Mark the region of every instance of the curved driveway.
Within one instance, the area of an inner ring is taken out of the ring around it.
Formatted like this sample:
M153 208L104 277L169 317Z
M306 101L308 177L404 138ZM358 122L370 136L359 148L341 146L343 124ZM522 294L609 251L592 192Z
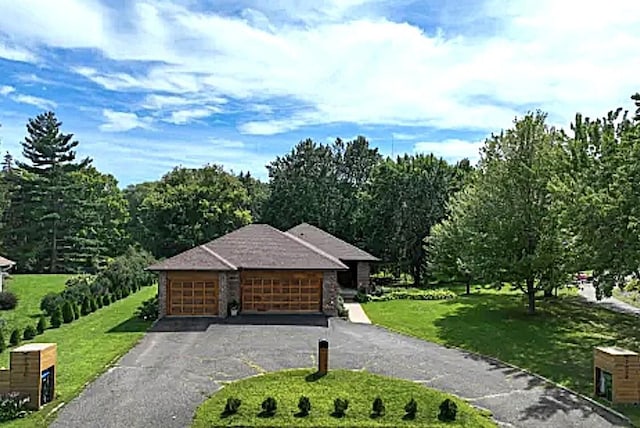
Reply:
M61 410L53 427L188 427L197 406L221 386L221 382L247 377L263 371L315 366L318 339L327 338L330 344L329 365L334 368L363 369L376 373L413 380L435 388L461 396L475 405L491 410L496 420L504 426L525 427L602 427L625 426L623 422L567 391L547 385L537 378L515 369L497 364L460 351L390 332L377 326L350 323L332 318L327 327L315 325L281 325L292 320L283 317L278 325L254 325L264 319L243 319L243 324L216 324L204 319L162 321L110 370L94 382L78 397Z

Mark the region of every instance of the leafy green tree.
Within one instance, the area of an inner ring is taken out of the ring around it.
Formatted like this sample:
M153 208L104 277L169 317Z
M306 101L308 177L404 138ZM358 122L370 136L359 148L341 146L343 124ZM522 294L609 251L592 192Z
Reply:
M376 254L383 257L387 261L395 264L403 271L411 271L416 285L422 285L422 270L427 255L424 242L429 235L431 228L443 219L446 213L446 205L455 182L455 170L447 162L432 155L422 155L412 156L406 155L395 160L387 159L374 170L367 188L367 221L368 247Z
M268 183L264 183L257 179L251 176L250 172L243 173L242 170L237 177L247 192L248 198L248 210L250 211L253 222L258 223L262 222L262 213L264 205L268 198L269 192L269 187Z
M629 118L629 114L621 109L609 112L605 118L593 120L577 115L572 127L573 132L563 152L562 170L553 184L554 195L562 204L561 215L563 227L570 231L570 246L575 256L576 263L575 270L593 270L595 285L598 297L609 296L615 286L623 286L628 276L640 278L640 221L640 185L637 178L640 174L640 117ZM636 104L640 109L640 95L635 95Z
M434 229L429 251L443 258L460 260L465 269L488 282L498 283L507 282L521 290L527 295L529 313L535 313L535 296L537 291L564 284L571 268L566 242L567 237L560 225L560 217L551 196L550 185L558 169L558 161L564 138L561 133L546 126L546 114L536 111L515 122L514 127L498 135L493 135L485 144L476 175L466 189L456 194L451 202L451 214L450 219ZM458 252L453 251L454 246L459 246Z
M362 221L368 215L362 211L362 193L374 167L382 160L377 149L371 149L367 140L362 136L346 143L339 139L332 145L317 144L309 138L296 145L289 154L277 158L267 166L270 179L270 193L263 210L262 221L284 230L303 222L311 223L343 239L358 244L362 242L365 234Z
M210 165L199 169L177 168L166 175L150 191L139 206L137 216L144 230L141 243L144 248L150 251L157 257L167 257L221 236L251 222L247 193L238 178L226 172L220 166Z

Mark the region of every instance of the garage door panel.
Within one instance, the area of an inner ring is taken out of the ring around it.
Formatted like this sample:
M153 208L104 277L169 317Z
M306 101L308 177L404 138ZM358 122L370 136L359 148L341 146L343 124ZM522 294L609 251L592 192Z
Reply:
M196 274L191 276L187 273L182 272L177 275L169 276L167 285L168 289L168 294L167 311L168 315L179 315L183 316L196 315L206 315L213 316L218 314L218 284L217 277L213 275L206 276L202 274Z
M254 312L264 312L268 311L279 312L320 312L322 296L322 272L268 271L241 272L241 288L242 292L241 301L243 311Z

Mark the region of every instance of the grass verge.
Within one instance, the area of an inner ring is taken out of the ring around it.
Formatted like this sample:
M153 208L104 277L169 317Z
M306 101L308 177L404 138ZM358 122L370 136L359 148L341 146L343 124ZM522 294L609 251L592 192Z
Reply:
M24 428L47 426L52 420L51 410L63 402L67 402L81 392L85 385L93 380L106 370L110 363L133 347L144 334L151 323L137 319L134 314L139 305L156 294L157 290L156 286L146 287L126 298L100 309L69 324L65 324L57 329L49 329L31 342L57 342L58 359L57 372L56 399L39 411L31 414L23 419L19 419L3 424L3 427ZM1 356L3 366L8 367L9 352L4 352Z
M202 404L197 411L192 426L198 428L218 426L240 426L359 427L391 426L396 427L496 427L487 414L472 407L468 403L444 393L424 387L413 382L385 377L361 371L335 370L320 378L314 377L312 369L297 369L270 373L253 377L229 384ZM451 398L458 405L458 416L456 422L442 423L437 418L439 405L446 398ZM277 413L270 418L260 414L262 401L269 396L275 397L278 405ZM333 411L333 401L337 398L349 399L349 407L344 417L340 418L331 415ZM229 396L243 400L238 413L228 416L221 413ZM384 400L387 414L378 418L372 417L372 402L378 395ZM311 413L305 417L298 415L297 403L301 395L307 396L311 403ZM412 397L418 402L418 411L414 420L404 418L404 406Z
M556 299L539 300L538 315L531 316L526 314L526 304L521 294L474 289L474 294L447 301L393 301L368 303L362 306L372 322L403 333L444 345L458 347L495 358L539 374L555 382L588 396L593 396L592 362L594 347L616 345L636 351L640 350L640 324L637 317L610 311L585 302L575 296L562 296ZM614 406L636 424L640 426L640 409L634 406Z

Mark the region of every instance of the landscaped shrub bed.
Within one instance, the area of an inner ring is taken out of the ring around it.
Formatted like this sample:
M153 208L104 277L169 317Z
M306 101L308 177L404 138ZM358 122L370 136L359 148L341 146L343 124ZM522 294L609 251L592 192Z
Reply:
M394 288L382 287L378 292L370 294L358 293L355 300L362 303L372 301L370 302L397 300L445 300L457 297L456 293L447 289L433 289L427 290L412 288Z
M313 427L352 426L443 427L443 420L448 427L464 427L483 428L495 426L487 412L479 411L460 399L409 381L385 377L362 371L334 370L323 376L319 376L309 369L297 369L265 374L230 383L203 403L196 413L193 426L200 428L215 426L286 426Z

